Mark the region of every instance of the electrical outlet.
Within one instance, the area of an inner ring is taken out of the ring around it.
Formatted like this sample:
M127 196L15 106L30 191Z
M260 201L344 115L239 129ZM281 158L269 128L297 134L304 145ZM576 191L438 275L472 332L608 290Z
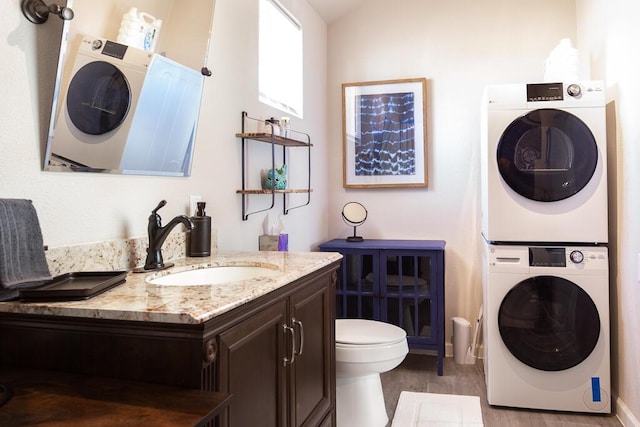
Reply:
M198 195L190 195L189 202L190 209L189 214L189 215L194 216L197 211L197 203L202 201L202 196Z

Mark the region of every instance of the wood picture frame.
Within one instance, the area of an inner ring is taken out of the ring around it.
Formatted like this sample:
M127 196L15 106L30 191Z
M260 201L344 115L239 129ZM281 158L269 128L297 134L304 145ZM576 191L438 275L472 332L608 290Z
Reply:
M428 183L426 121L426 78L412 78L395 80L348 83L342 83L343 137L343 188L418 187L426 187Z

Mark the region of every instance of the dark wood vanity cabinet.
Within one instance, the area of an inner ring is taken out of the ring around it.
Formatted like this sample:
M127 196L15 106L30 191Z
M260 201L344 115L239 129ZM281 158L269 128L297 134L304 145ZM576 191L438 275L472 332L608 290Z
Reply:
M51 370L156 383L229 393L232 398L213 425L223 427L269 426L286 427L335 425L335 295L336 271L340 262L335 262L201 324L177 324L9 313L0 313L0 365Z
M293 426L317 426L332 413L335 378L334 361L334 318L332 286L328 277L302 288L288 297L270 305L226 331L220 334L218 360L220 379L220 389L233 395L233 402L221 417L221 426Z

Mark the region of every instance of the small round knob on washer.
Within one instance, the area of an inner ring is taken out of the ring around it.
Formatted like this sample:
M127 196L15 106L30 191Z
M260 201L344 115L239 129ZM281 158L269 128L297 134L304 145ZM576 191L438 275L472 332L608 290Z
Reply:
M581 87L577 84L570 84L567 88L567 94L573 97L578 97L581 93Z
M582 263L584 260L584 255L581 251L577 250L575 250L570 253L570 259L573 263L578 264Z

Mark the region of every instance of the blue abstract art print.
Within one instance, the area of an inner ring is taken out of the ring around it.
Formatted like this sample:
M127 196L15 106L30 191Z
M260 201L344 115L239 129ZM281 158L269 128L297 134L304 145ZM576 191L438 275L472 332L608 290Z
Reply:
M343 158L344 174L343 187L397 187L404 186L423 187L427 185L426 162L426 136L425 132L426 112L426 78L415 79L343 84L343 102L344 154Z

